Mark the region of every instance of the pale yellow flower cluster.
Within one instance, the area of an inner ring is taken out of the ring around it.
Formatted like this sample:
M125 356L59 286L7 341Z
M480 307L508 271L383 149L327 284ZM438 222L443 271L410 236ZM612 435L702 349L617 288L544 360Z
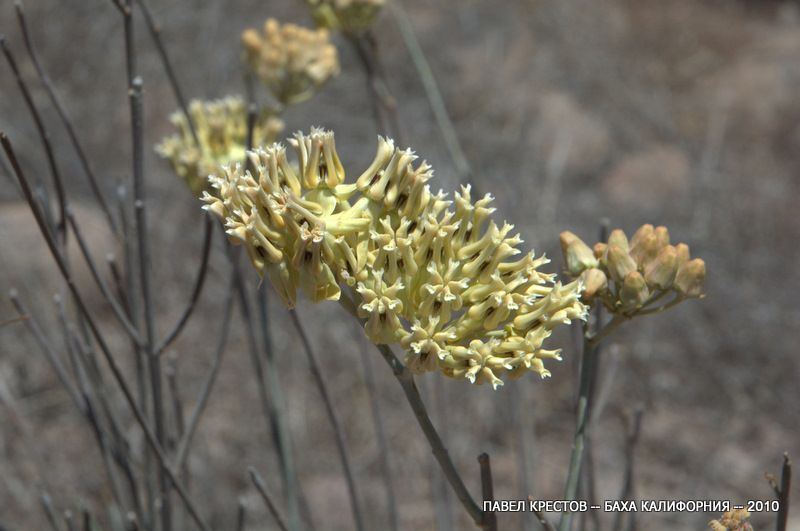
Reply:
M746 509L734 509L723 514L720 520L712 520L709 524L709 528L713 531L752 531L753 529L752 525L748 522L750 514Z
M282 25L272 18L264 23L263 36L251 28L242 33L242 42L245 62L269 90L278 101L285 105L300 102L310 98L326 82L332 77L338 74L340 69L336 47L330 42L328 31L324 29L313 30L289 23Z
M613 313L630 317L640 313L649 313L660 307L656 306L663 297L671 292L674 296L670 304L674 304L688 298L702 298L706 268L703 259L691 259L689 247L683 243L671 246L669 233L666 227L647 224L639 228L629 241L624 232L618 228L611 232L607 242L599 242L591 248L573 233L566 231L561 233L560 241L568 275L574 278L581 278L586 286L582 297L586 301L599 300Z
M518 258L521 238L511 233L513 226L493 222L490 195L473 201L466 186L450 200L444 192L431 193L428 183L433 170L410 150L399 150L390 139L380 138L374 162L351 184L345 184L345 172L336 150L333 133L313 128L309 135L298 133L290 141L297 155L298 165L290 164L284 147L278 143L249 153L252 172L237 163L210 177L211 190L203 195L206 209L222 219L232 242L244 245L256 270L267 275L288 306L294 306L298 287L314 301L339 299L344 288L357 298L357 314L364 320L366 333L375 344L400 343L407 353L406 364L415 372L437 371L477 383L501 384L504 373L514 378L530 370L547 377L544 359L560 359L560 349L545 349L544 343L556 326L586 317L586 308L580 301L581 279L562 286L553 275L537 270L549 260L530 253Z
M197 134L199 145L193 137L185 115L178 111L171 116L172 123L178 130L177 134L167 137L155 148L162 157L168 159L174 171L185 180L192 192L198 195L208 186L207 175L219 173L221 165L244 160L247 142L247 110L245 102L240 97L228 97L223 99L207 102L194 100L190 103L189 112ZM253 131L253 145L261 145L274 142L284 127L284 122L265 109L257 115Z
M312 15L318 27L326 28L352 35L360 33L369 28L385 3L385 0L307 0L312 9Z

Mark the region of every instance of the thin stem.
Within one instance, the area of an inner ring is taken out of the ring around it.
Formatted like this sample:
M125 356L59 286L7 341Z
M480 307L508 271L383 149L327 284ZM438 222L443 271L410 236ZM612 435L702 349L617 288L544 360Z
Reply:
M210 531L209 527L205 524L183 486L168 465L162 449L136 402L135 398L127 384L123 373L97 325L92 317L84 300L78 290L52 235L47 228L45 219L34 198L29 183L20 166L13 148L5 132L0 132L0 142L10 162L28 203L52 256L74 299L79 310L83 315L91 333L98 345L109 368L136 420L145 435L146 441L156 456L160 466L166 472L199 529L206 531Z
M378 349L400 384L411 407L416 419L429 443L433 454L456 495L476 525L480 526L484 518L481 510L468 491L463 481L450 458L449 454L431 420L414 381L413 376L403 363L398 359L387 345L377 345Z
M153 351L156 356L160 355L180 334L189 320L196 306L205 283L208 268L213 230L213 222L209 216L205 216L204 223L204 237L199 268L195 281L193 290L188 304L170 333L168 333L164 339Z
M359 351L364 369L365 379L377 442L379 463L384 483L389 524L389 530L398 531L399 527L395 493L393 482L393 476L389 460L390 451L387 443L383 418L379 401L380 394L377 387L369 353L361 347Z
M624 322L629 318L619 315L615 315L605 326L595 333L584 338L585 343L585 347L595 348L597 345Z
M397 103L389 90L385 79L377 52L376 40L369 34L360 34L358 35L349 35L348 38L357 53L365 73L375 121L380 133L385 135L392 136L399 144L403 143L397 115Z
M35 125L44 150L56 192L59 208L59 221L57 227L63 245L66 238L66 196L62 180L50 141L50 136L43 122L26 82L22 79L13 55L5 42L5 37L0 34L0 46L13 73Z
M54 531L61 531L60 527L57 520L55 507L54 509L53 505L52 500L50 496L46 491L41 494L41 501L48 521L53 530Z
M146 202L143 167L143 120L142 97L142 79L137 76L132 79L129 89L132 141L134 220L134 227L137 239L139 281L142 295L145 330L145 349L148 359L149 378L156 438L160 446L164 449L166 441L165 419L163 403L162 376L160 361L154 350L155 328L149 269L150 261L146 208ZM171 531L171 504L168 479L161 466L158 471L158 494L161 501L160 511L162 531Z
M299 335L309 361L311 372L323 400L327 414L333 428L338 451L344 472L354 520L357 530L364 531L364 525L356 485L345 440L344 431L335 410L325 381L322 375L316 355L300 322L296 310L290 310L289 313L292 321Z
M139 346L144 345L144 342L135 326L129 319L124 309L120 303L111 292L101 277L88 248L79 226L71 210L68 207L67 214L68 222L74 233L84 260L89 269L93 279L100 290L105 299L112 308L112 312L135 344Z
M245 526L246 522L246 506L244 500L240 498L238 501L237 513L235 531L244 531Z
M59 381L74 404L83 415L86 412L84 404L80 395L63 364L48 340L36 319L29 318L24 321L26 327L33 336L39 345L47 360L53 369ZM16 290L12 289L9 295L11 302L20 316L30 316L30 312L19 299Z
M82 169L85 174L91 190L96 200L107 219L112 230L115 234L119 234L116 221L112 215L84 149L78 137L73 124L66 112L65 108L52 82L40 62L31 38L25 17L21 0L15 0L15 6L18 20L27 52L34 66L40 81L44 87L50 100L66 130L71 143L77 155Z
M173 467L178 471L183 469L195 433L202 415L207 405L212 390L218 376L224 355L230 328L233 305L233 291L232 285L227 294L220 333L213 359L212 366L205 381L196 406L191 414L185 430L179 443ZM233 283L233 278L231 278L231 286Z
M176 75L161 37L161 27L155 20L149 7L146 0L135 0L139 6L144 16L145 23L156 47L158 54L168 78L169 82L180 108L186 119L195 143L199 148L200 144L192 118L188 111L188 107Z
M781 482L780 487L776 489L779 502L779 509L776 522L776 531L787 531L791 485L792 465L788 453L784 453L781 477Z
M480 468L481 483L483 500L485 502L490 501L494 501L494 496L492 474L491 470L490 457L487 453L483 453L478 456L478 460ZM483 511L483 523L482 527L488 531L497 531L497 514L493 511Z
M164 371L167 382L167 387L170 397L170 401L172 405L172 414L175 424L175 436L177 440L182 437L185 430L185 420L184 409L177 383L177 355L168 356L166 365Z
M624 501L628 501L634 499L634 482L635 448L638 442L641 430L643 410L642 405L636 407L632 415L628 420L629 425L625 445L625 455L626 459L622 491L618 499ZM620 511L615 514L613 529L621 530L623 517L626 513ZM635 514L631 512L628 516L629 520L628 527L630 530L635 524L634 522Z
M248 467L248 473L251 480L261 496L279 527L283 531L289 531L285 523L285 519L281 514L268 491L263 479L253 467Z
M569 501L575 500L580 478L581 467L587 427L588 423L592 395L591 390L594 379L594 374L597 369L596 358L596 346L584 335L580 372L580 379L577 409L577 420L565 489L564 500ZM564 510L559 523L558 531L569 531L573 513ZM607 324L606 329L611 326Z
M414 381L413 375L391 350L388 345L376 345L376 346L403 390L416 419L429 443L433 454L456 495L476 525L480 526L484 518L481 510L470 494L451 459L443 442L432 422ZM355 304L344 292L339 300L341 306L364 325L364 320L358 317Z
M285 417L286 407L281 383L276 370L274 356L274 349L269 328L268 307L267 286L263 283L256 292L260 328L262 333L262 346L264 351L265 371L268 385L267 390L270 394L274 410L274 419L277 432L276 436L279 447L279 451L282 476L287 503L289 528L294 531L300 528L299 508L298 506L299 492L296 473L292 451L291 435Z
M444 141L450 157L454 164L461 182L468 182L472 180L472 171L463 150L454 126L450 118L444 99L436 81L433 71L416 36L412 23L400 0L395 0L389 4L391 13L400 31L401 36L419 77L422 82L428 102L434 115L437 126Z

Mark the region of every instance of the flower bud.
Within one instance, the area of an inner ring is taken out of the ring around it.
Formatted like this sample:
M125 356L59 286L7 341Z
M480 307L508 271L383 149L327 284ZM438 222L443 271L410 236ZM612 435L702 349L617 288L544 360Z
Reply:
M560 236L560 241L566 265L566 269L569 274L574 277L579 275L586 269L596 267L598 264L593 252L582 240L572 233L568 231L563 231Z
M608 246L616 245L617 246L627 253L628 253L630 249L629 244L627 237L624 232L620 229L614 229L610 234L608 238Z
M649 224L645 224L640 227L634 234L630 240L629 245L630 248L636 247L644 238L651 235L654 231L653 225Z
M703 286L705 277L706 269L704 261L698 258L688 262L680 268L677 272L674 283L674 287L678 292L686 297L701 297L703 294Z
M650 287L656 287L660 289L667 289L672 285L677 269L677 249L673 246L667 244L659 253L655 260L650 263L645 270L645 279Z
M647 285L643 276L637 270L628 274L624 279L622 287L620 291L620 298L623 310L628 311L641 307L648 299L650 295Z
M584 285L584 290L582 296L584 300L590 300L598 293L606 289L608 285L608 281L606 275L600 269L592 268L583 272L582 277Z
M615 282L620 283L628 274L637 270L637 264L630 255L617 245L610 245L607 251L607 268L611 277Z
M597 242L593 247L594 256L601 262L604 260L606 253L608 245L602 242Z

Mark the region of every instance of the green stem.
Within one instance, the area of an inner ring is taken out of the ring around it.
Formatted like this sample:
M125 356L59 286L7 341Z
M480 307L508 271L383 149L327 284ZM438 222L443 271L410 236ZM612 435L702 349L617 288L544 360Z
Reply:
M580 380L577 410L577 420L570 460L564 497L565 502L575 500L579 482L584 447L589 416L591 393L591 383L593 379L593 374L596 370L596 343L616 327L614 323L619 317L615 317L609 324L591 338L586 333L584 336L580 374ZM558 531L567 531L571 528L572 513L568 511L563 511L558 527Z

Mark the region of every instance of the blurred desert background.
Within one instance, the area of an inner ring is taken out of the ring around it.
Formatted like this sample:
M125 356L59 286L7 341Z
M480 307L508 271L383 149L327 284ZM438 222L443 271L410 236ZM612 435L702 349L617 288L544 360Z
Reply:
M594 243L603 220L630 233L643 223L662 224L708 263L707 298L625 325L603 351L600 377L604 406L592 427L592 459L598 500L617 499L622 488L628 423L634 409L643 408L641 433L635 449L636 496L648 499L773 499L764 472L779 473L783 451L800 459L800 361L798 351L800 276L800 3L754 0L403 0L436 78L479 189L494 194L499 218L514 224L529 246L552 257L551 271L561 269L558 233L567 229ZM478 453L490 453L498 499L561 499L573 430L578 330L564 336L564 362L550 364L552 379L527 376L496 391L432 374L417 378L434 420L473 495L479 497ZM46 488L61 511L86 504L103 519L110 497L93 438L22 322L0 327L0 528L10 531L46 529L38 488ZM357 325L336 305L301 302L297 309L316 349L345 429L369 529L386 529L385 500L360 352L369 354L378 384L402 529L461 530L473 527L443 480L397 383ZM130 174L130 140L121 19L109 0L27 0L26 15L42 61L61 95L109 199ZM275 493L280 492L275 453L257 398L243 327L234 321L222 369L188 461L191 491L215 529L232 529L240 496L248 506L248 529L274 529L246 475L247 465L257 466ZM177 75L188 97L206 99L244 93L238 34L270 17L311 26L306 4L298 0L151 0ZM332 433L299 340L276 297L270 307L277 360L300 477L317 530L354 529ZM158 331L164 334L189 297L202 242L201 205L149 147L145 157ZM52 297L64 288L12 177L0 168L0 322L17 316L6 295L13 286L58 349L61 338ZM338 150L352 179L373 158L376 134L362 69L346 40L335 36L343 71L314 98L286 112L286 134L318 125L335 130ZM375 27L406 143L436 169L432 189L454 190L459 180L393 15L385 9ZM40 102L70 196L99 261L115 248L103 217L96 209L77 160L24 51L11 0L0 0L0 27ZM227 261L217 233L208 278L195 316L167 354L175 360L181 397L191 407L209 366L227 290ZM143 80L147 147L172 131L168 118L177 106L152 44L137 13L138 62ZM0 128L13 139L27 172L47 180L47 167L36 132L7 64L0 64ZM637 529L704 529L714 513L637 514ZM124 335L99 296L92 302L122 359L130 353ZM500 529L539 529L538 524L519 515L500 515ZM773 515L753 514L755 530L774 528ZM140 432L131 425L131 439L142 445ZM606 530L614 515L599 514Z

